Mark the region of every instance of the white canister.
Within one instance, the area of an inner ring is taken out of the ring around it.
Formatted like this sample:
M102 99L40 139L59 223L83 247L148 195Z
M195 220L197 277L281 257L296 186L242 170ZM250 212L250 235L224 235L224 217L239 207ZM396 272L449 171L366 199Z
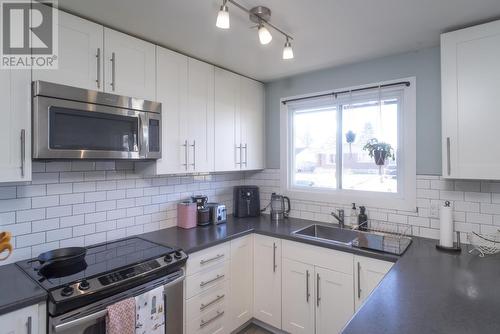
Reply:
M440 245L444 247L453 247L453 228L454 230L453 221L453 211L450 205L450 201L446 201L442 207L441 205L440 212Z

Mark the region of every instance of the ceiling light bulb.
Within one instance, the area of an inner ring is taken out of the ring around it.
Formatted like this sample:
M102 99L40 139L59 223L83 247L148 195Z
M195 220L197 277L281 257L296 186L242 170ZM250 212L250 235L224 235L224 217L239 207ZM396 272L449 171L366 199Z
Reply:
M262 24L260 24L258 29L259 39L261 44L265 45L271 42L272 38L272 36L267 28Z
M230 23L228 9L227 5L223 4L220 8L220 10L218 13L216 23L216 27L223 29L229 29L230 27Z
M284 60L293 59L294 57L293 50L288 38L287 39L284 46L283 53L283 58Z

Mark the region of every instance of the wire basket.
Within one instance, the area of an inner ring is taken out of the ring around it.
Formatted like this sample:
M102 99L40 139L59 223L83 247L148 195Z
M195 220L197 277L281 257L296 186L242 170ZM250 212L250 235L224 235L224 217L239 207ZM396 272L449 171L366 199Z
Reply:
M467 234L467 238L469 242L473 248L469 251L470 255L476 251L479 255L481 257L498 253L500 252L500 233L494 234L480 234L475 232L471 232Z
M371 235L378 236L376 243L379 243L379 247L385 252L400 255L406 250L412 241L410 237L412 234L412 226L404 224L392 223L384 221L375 220L370 219L366 223L361 225L361 229L358 225L354 229L367 232ZM373 238L371 238L370 242L374 242Z

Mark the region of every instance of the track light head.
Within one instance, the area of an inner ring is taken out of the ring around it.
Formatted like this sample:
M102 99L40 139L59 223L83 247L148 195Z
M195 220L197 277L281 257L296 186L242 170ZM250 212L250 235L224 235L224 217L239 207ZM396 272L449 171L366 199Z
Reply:
M228 8L225 1L224 2L222 6L221 6L217 16L216 25L218 28L225 29L229 29L230 27L230 22Z
M268 29L265 27L263 23L260 23L258 28L258 32L260 43L263 45L269 44L271 42L272 38L272 36Z
M293 50L290 42L288 37L287 36L283 51L283 56L281 57L285 60L293 59L294 57Z

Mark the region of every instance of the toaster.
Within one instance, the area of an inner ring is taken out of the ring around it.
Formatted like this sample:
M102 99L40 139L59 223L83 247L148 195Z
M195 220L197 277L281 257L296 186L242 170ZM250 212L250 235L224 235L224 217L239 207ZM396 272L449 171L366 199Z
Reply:
M224 204L214 203L207 203L206 206L209 210L209 217L210 223L215 224L225 223L227 220L227 212L226 207Z

